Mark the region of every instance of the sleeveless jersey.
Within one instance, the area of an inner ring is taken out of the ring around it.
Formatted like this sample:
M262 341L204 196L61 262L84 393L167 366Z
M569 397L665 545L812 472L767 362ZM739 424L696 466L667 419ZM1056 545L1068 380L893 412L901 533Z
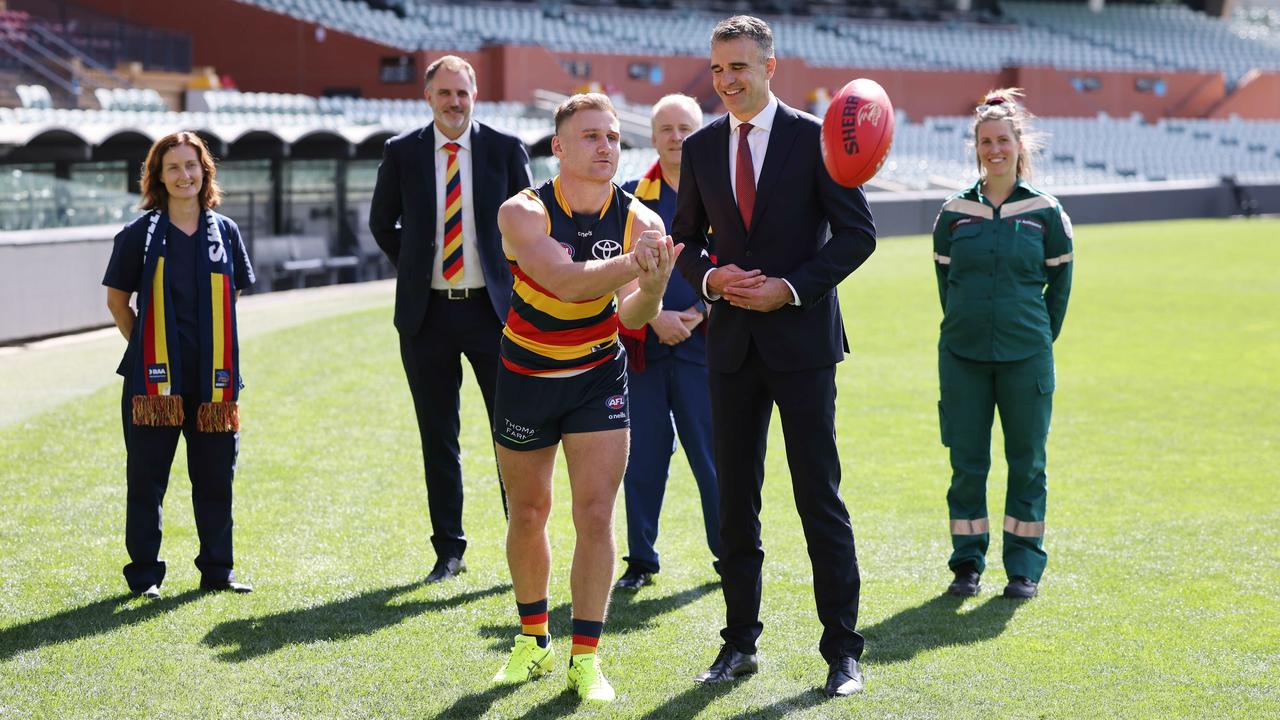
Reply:
M501 356L505 367L516 373L549 377L566 377L576 375L609 361L619 354L617 309L614 293L585 301L567 302L541 286L523 271L515 258L508 254L507 258L513 277L511 306L501 342ZM560 188L560 177L556 176L539 187L521 191L543 205L547 219L547 234L559 244L574 262L608 259L630 251L635 198L614 185L605 204L590 226L583 228L576 220Z

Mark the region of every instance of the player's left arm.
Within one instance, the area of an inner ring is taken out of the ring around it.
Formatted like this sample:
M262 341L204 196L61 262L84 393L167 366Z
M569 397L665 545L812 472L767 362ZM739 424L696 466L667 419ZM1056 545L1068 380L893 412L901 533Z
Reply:
M1074 262L1073 243L1073 228L1069 217L1064 209L1058 204L1056 213L1050 213L1049 231L1046 236L1045 245L1045 257L1047 281L1044 297L1050 320L1051 337L1056 340L1061 331L1067 308L1071 287Z
M673 246L670 236L662 238L662 247L659 253L659 261L653 269L641 271L637 278L623 286L617 291L619 319L622 325L630 329L640 328L655 318L662 309L662 300L676 259L684 248L683 244ZM637 201L633 201L634 216L624 252L629 252L644 231L653 231L665 234L665 227L660 217L653 211Z

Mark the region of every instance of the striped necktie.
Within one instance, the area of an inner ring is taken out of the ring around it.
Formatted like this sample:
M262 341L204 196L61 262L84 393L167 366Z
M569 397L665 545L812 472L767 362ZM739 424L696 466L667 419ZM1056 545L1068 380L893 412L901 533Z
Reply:
M456 284L463 279L462 196L458 157L459 144L450 142L444 145L448 155L446 170L446 189L444 223L444 254L442 264L442 272L445 279L451 284Z

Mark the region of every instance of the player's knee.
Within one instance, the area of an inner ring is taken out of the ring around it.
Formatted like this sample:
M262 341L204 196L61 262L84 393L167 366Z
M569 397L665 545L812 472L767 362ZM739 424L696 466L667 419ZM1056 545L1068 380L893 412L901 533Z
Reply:
M514 525L527 526L544 526L549 518L551 507L551 498L536 498L518 501L509 496L509 522Z
M608 536L612 534L613 512L614 502L601 498L579 501L575 499L573 512L575 528L580 536L584 535L595 536Z

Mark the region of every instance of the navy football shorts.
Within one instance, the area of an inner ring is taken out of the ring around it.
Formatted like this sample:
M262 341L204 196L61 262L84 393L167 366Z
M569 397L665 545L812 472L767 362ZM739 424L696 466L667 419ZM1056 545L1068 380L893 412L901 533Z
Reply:
M511 450L530 451L552 446L559 442L563 434L582 433L629 428L629 408L627 381L627 366L625 353L620 347L615 358L581 374L565 378L551 378L519 374L499 364L495 400L493 433L495 442Z

